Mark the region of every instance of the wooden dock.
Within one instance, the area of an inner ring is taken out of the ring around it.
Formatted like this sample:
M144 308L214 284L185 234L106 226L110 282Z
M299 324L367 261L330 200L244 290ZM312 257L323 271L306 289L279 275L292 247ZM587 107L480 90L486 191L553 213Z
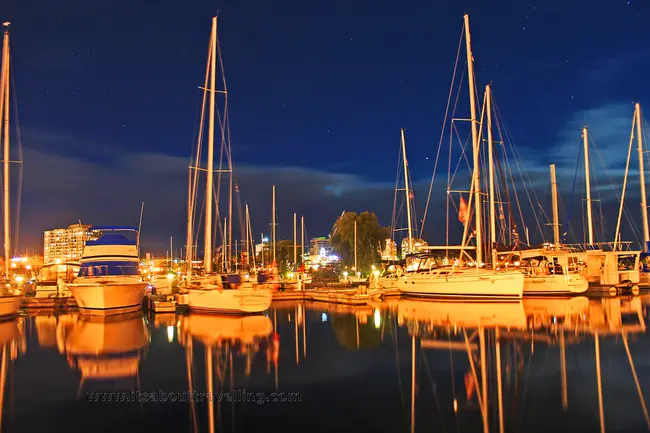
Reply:
M273 302L282 301L287 301L304 300L306 299L305 290L286 290L282 291L273 292Z
M148 294L148 308L152 311L159 313L176 313L176 301L174 295L152 295Z
M305 299L318 302L324 302L355 306L361 306L368 305L372 298L372 295L365 293L361 293L355 289L351 290L339 290L318 289L307 292Z

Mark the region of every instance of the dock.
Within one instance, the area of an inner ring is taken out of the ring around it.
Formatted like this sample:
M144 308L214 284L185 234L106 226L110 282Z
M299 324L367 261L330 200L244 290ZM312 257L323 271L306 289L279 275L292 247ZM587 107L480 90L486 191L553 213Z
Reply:
M343 290L315 290L307 294L306 299L318 302L326 302L330 303L354 306L364 306L368 305L372 298L370 294L365 293L365 294L354 292L351 293Z
M306 300L306 290L284 290L282 291L273 292L273 302L281 301L285 301Z
M307 301L322 304L331 304L345 306L374 308L386 298L395 298L400 296L399 290L385 290L370 288L365 285L342 285L302 289L285 289L272 292L273 304L295 301ZM149 310L158 313L167 313L178 312L187 303L183 295L158 295L146 294L145 303Z
M145 298L148 300L147 305L150 311L153 311L157 313L176 313L176 301L174 295L157 295L147 294Z

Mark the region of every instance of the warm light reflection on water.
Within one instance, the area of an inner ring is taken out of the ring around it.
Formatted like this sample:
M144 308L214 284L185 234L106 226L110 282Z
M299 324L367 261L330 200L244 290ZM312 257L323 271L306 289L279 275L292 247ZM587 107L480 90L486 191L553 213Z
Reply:
M650 295L626 298L525 299L515 303L465 303L391 299L368 307L350 307L322 303L280 302L264 316L152 315L133 314L106 320L88 319L75 313L34 315L0 323L2 431L62 431L288 431L379 431L392 432L459 431L524 432L535 431L644 431L649 429L645 398L650 389L650 347L645 325ZM206 391L215 398L208 402Z

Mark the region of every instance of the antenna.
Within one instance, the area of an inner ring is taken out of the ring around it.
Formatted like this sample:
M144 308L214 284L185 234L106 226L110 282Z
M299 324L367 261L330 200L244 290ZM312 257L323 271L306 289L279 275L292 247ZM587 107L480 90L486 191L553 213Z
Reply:
M140 248L140 236L142 224L143 215L144 207L144 202L142 202L141 206L141 210L140 214L138 230L137 238L137 242L138 254L139 256Z

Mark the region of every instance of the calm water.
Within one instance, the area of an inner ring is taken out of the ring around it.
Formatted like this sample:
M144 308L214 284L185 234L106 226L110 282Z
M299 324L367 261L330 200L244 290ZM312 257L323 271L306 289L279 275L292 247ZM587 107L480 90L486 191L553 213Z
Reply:
M645 329L648 295L632 298L532 300L511 304L473 304L396 300L370 307L356 308L314 303L281 303L266 316L241 318L198 315L133 315L104 322L84 320L75 313L31 316L0 324L0 338L5 345L0 379L4 379L2 432L80 431L250 432L254 431L363 432L500 432L500 411L506 432L601 431L600 406L605 431L649 431L642 398L650 392L650 339ZM599 403L596 348L598 344L603 404ZM638 378L640 397L626 350L626 341ZM501 404L499 404L497 341L500 355ZM206 402L210 375L215 402Z

